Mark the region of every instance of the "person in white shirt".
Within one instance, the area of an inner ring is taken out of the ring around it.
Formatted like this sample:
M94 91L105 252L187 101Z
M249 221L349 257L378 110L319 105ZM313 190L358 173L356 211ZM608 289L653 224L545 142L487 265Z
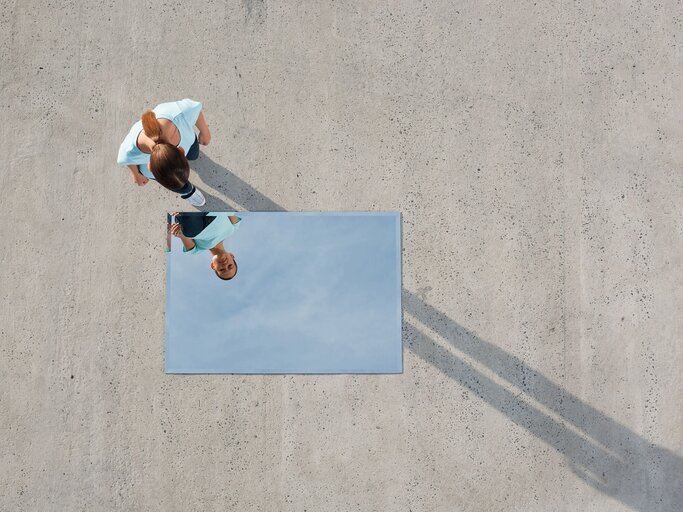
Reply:
M237 231L241 224L242 219L235 215L235 212L209 212L205 213L189 212L187 213L174 213L175 222L170 221L170 233L181 240L183 244L183 252L190 253L196 253L202 251L210 251L212 255L210 267L221 280L230 280L234 278L238 269L234 253L225 250L223 241Z
M201 193L189 180L190 169L188 160L198 159L200 145L208 145L211 139L211 134L203 114L201 103L188 99L178 101L163 103L144 113L140 121L135 123L120 146L117 160L118 164L129 168L134 182L140 186L146 185L150 179L156 180L163 186L179 194L195 206L205 205L205 199ZM198 135L194 129L195 125L199 131Z

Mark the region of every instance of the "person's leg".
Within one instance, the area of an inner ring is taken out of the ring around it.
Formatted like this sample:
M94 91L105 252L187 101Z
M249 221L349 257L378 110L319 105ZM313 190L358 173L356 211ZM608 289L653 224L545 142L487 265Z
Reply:
M171 190L181 195L181 198L186 199L192 195L196 190L196 188L188 181L183 187L172 189Z
M171 190L181 195L181 198L188 200L188 202L194 206L203 206L206 202L206 201L202 193L193 185L188 181L185 186Z
M204 212L181 212L176 217L176 221L180 224L183 234L188 237L193 238L200 234L210 222L207 223L207 219L211 221L215 219L215 217L208 217L208 213Z
M195 140L195 141L189 150L186 155L187 160L195 160L198 158L199 154L199 144L197 136L196 135Z

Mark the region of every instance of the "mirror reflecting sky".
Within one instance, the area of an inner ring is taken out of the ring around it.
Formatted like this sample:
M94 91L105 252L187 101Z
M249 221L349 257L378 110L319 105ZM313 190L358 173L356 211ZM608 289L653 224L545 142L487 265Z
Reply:
M220 280L211 266L213 255L208 249L194 253L183 252L183 241L175 235L170 237L171 249L167 254L166 373L400 373L402 368L401 316L400 215L396 213L238 212L239 226L223 242L225 251L233 255L238 271L230 281Z

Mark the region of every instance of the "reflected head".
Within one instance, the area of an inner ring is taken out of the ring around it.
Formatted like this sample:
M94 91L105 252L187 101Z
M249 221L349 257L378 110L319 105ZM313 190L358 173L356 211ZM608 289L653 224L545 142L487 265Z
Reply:
M237 273L238 267L233 253L229 252L224 252L221 254L215 254L212 259L211 263L211 267L219 278L223 280L230 280L234 278Z

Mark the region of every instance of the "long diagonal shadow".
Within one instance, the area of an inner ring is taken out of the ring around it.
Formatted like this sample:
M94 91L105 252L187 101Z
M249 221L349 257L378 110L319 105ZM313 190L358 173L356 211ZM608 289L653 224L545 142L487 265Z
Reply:
M668 449L660 447L627 428L559 386L515 356L480 338L404 288L402 294L404 310L426 325L456 350L468 356L520 391L514 393L485 375L404 320L404 329L410 350L501 412L516 424L524 428L566 457L576 475L601 492L636 510L647 511L677 511L683 508L683 458ZM530 403L528 399L534 399L557 416L559 420Z
M216 191L228 195L230 199L246 207L252 211L286 211L282 207L261 193L252 186L224 167L218 164L204 153L200 153L199 159L192 162L192 167L201 177L204 182ZM204 191L207 201L202 210L207 211L229 211L235 209L219 197Z
M594 488L633 509L645 512L683 510L683 458L668 449L657 446L567 391L515 356L487 341L483 340L407 290L402 289L403 309L432 330L454 349L472 359L519 391L515 394L404 320L403 329L407 347L419 357L465 388L566 457L576 475ZM251 211L286 211L282 207L249 185L230 171L204 156L194 165L205 182ZM546 409L548 413L528 401L533 399ZM227 204L216 198L218 206L231 209Z

